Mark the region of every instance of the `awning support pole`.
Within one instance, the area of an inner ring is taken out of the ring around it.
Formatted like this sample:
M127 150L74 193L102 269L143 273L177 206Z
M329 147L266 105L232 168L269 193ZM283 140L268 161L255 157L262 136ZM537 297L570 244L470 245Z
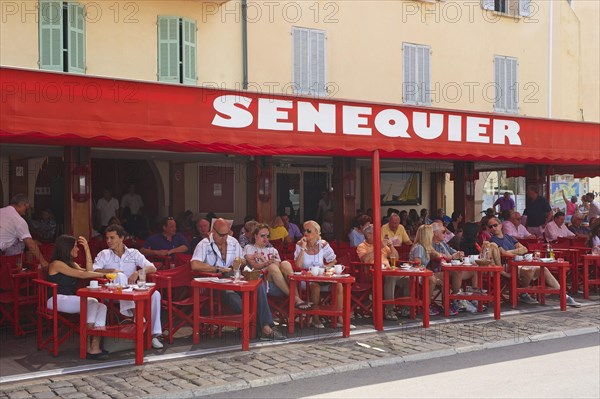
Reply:
M382 269L381 271L382 258L381 223L380 225L381 217L380 180L380 157L379 150L374 150L372 158L372 195L374 247L374 263L373 286L373 303L372 305L374 328L379 331L383 330L383 326L382 283Z

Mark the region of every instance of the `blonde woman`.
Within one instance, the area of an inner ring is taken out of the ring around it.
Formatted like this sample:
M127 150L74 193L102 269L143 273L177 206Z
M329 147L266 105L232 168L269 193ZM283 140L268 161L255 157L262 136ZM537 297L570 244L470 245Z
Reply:
M334 252L327 242L321 239L321 229L319 224L314 221L310 220L303 223L303 238L297 242L294 258L297 265L304 269L309 269L312 267L332 267L336 262L336 256ZM312 304L320 304L320 292L322 286L317 283L310 283L310 293ZM341 284L337 284L337 306L341 311L343 304L343 292ZM318 315L313 315L312 326L319 329L325 328ZM341 317L338 321L338 325L343 324ZM330 284L322 287L328 289ZM351 324L351 329L355 327Z
M409 254L409 260L416 262L420 265L430 268L429 264L439 259L439 256L432 246L433 230L431 225L421 225L417 230L414 242ZM431 301L433 298L433 293L436 286L443 286L443 272L439 272L433 274L429 279ZM431 304L429 311L431 316L439 315L439 310Z
M270 240L274 241L279 240L283 240L288 243L292 241L287 230L284 225L282 218L278 216L273 219L273 220L269 229L270 231Z
M288 276L294 273L290 262L286 261L281 261L280 256L276 248L268 246L270 237L269 226L265 224L257 224L254 222L255 225L253 229L250 243L244 247L244 255L247 262L253 269L257 270L268 269L267 277L269 284L269 295L278 296L289 296ZM296 308L303 310L311 309L311 306L303 301L297 292L294 300Z

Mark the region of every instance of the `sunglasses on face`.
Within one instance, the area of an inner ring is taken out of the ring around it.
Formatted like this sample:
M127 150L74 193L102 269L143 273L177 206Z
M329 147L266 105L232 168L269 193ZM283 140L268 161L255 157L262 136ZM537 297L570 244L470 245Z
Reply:
M306 229L305 228L304 233L309 234L313 233L312 232L312 230L310 229Z
M260 234L260 237L263 238L269 238L270 236L270 234L266 233L268 234Z
M494 224L488 225L488 228L494 228L498 226L500 224L495 223L497 224Z
M218 236L222 238L228 236L229 234L228 232L224 233L219 233L218 231L214 230L214 231Z

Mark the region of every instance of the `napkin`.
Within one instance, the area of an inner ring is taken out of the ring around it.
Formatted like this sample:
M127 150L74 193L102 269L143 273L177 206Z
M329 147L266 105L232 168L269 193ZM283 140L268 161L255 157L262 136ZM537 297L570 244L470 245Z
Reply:
M248 272L252 272L252 269L247 265L246 265L243 270Z
M125 288L121 291L123 292L131 292L133 291L133 287L131 286L127 288Z

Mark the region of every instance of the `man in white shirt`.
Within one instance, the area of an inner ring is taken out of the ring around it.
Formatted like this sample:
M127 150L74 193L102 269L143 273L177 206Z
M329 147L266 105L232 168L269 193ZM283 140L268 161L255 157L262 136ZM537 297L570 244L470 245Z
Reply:
M597 202L599 201L595 201L595 195L592 193L588 193L586 196L589 204L588 221L591 223L595 218L599 218L600 216L600 203Z
M110 189L105 188L103 192L103 197L98 200L96 207L98 211L98 221L100 228L101 234L105 230L108 225L111 218L114 217L118 217L119 203L117 199L113 198Z
M136 188L134 184L130 184L127 192L122 196L120 206L120 217L123 224L127 231L135 236L140 236L140 230L143 226L144 222L142 218L142 213L144 205L143 201L140 195L136 193Z
M15 255L22 254L26 246L31 252L40 262L42 266L47 267L48 263L42 255L36 242L32 238L27 223L23 217L30 205L28 197L23 194L17 194L12 198L9 206L0 209L0 250L2 254L10 256Z
M119 225L111 225L106 228L106 240L108 248L99 252L94 261L92 267L92 271L100 269L106 273L116 272L117 276L116 282L120 285L135 284L138 278L138 267L143 268L146 274L156 273L156 267L149 261L136 249L127 248L123 242L125 234L124 228ZM156 290L151 297L152 346L154 349L162 349L163 345L158 338L162 335L161 312L161 294ZM129 316L133 316L132 310L135 306L133 301L121 301L120 305L121 313Z
M509 235L513 237L518 239L531 238L535 238L535 236L530 234L528 230L521 223L522 217L520 213L515 211L511 213L511 216L509 220L502 222L502 230L504 234Z
M553 241L560 237L573 237L576 235L569 230L565 223L565 214L560 211L554 214L553 221L549 222L546 226L544 233L545 237L547 241Z

